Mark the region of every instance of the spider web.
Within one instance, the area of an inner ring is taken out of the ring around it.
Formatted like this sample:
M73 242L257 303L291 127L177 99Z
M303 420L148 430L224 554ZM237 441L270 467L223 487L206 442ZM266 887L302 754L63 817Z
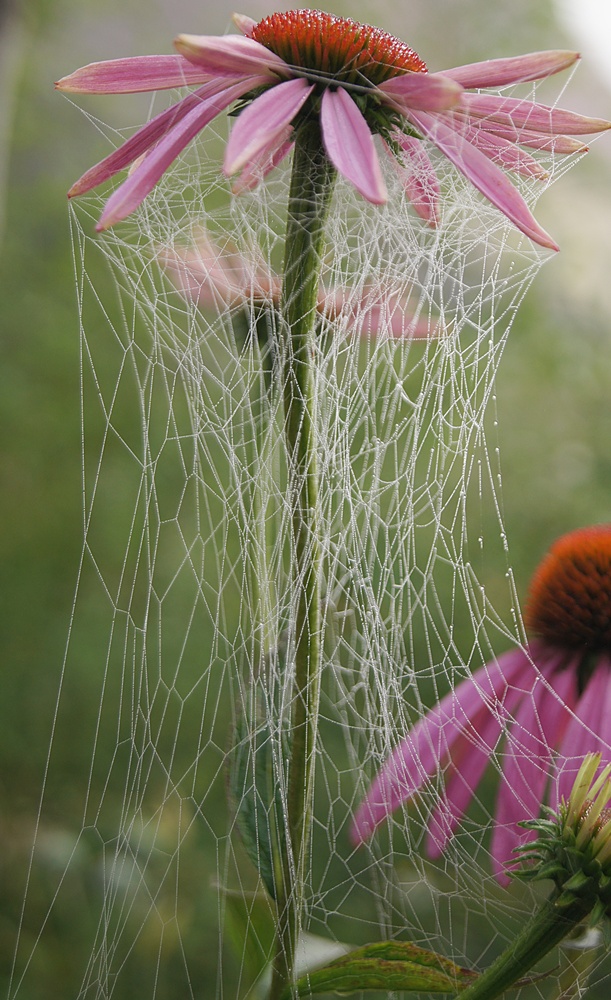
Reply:
M284 804L283 733L293 697L290 646L295 603L287 547L290 523L280 395L269 376L269 351L278 327L271 301L262 304L253 277L239 302L219 294L217 309L195 303L164 265L169 255L201 243L203 229L222 255L239 255L277 273L281 265L289 167L281 168L253 192L232 197L218 167L224 137L209 130L162 179L135 217L98 238L92 232L103 201L94 195L74 206L71 215L81 330L83 453L83 552L22 921L27 929L42 870L49 903L41 926L21 934L9 996L26 997L55 914L72 905L83 907L83 939L71 954L80 998L200 996L265 997L264 959L271 946L271 906L235 827L241 803L226 796L227 770L240 747L252 756L260 738L272 748L274 786ZM490 873L488 846L502 742L464 822L441 859L432 863L424 850L427 826L442 786L437 779L368 846L355 851L347 835L354 812L376 770L425 709L502 648L525 641L503 522L502 482L494 419L495 377L517 308L547 255L522 236L441 157L435 160L443 191L440 225L432 231L418 219L388 166L389 204L374 208L339 180L328 224L323 282L329 293L342 289L340 309L320 316L315 358L320 484L318 519L324 578L324 659L312 843L299 961L312 964L346 946L398 936L432 948L469 967L485 967L529 913L533 897L522 887L499 888ZM48 851L53 777L60 766L63 706L85 635L96 650L97 668L83 700L81 780L74 790L73 839L59 870L49 875ZM519 182L530 204L575 161L547 156L548 182ZM505 598L491 603L485 584L492 564L506 575ZM243 801L267 795L254 765L242 789ZM560 981L556 973L531 990L547 996ZM362 307L373 294L382 311Z

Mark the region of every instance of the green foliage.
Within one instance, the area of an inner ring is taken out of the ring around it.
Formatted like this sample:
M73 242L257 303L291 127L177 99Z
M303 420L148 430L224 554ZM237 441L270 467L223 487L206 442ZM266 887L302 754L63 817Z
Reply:
M296 985L298 997L306 997L331 992L345 995L365 990L380 990L388 993L392 991L455 994L473 982L478 974L460 967L446 958L407 942L386 941L372 944L353 950L347 955L301 978ZM295 992L289 987L281 1000L291 1000Z
M279 744L274 744L270 727L267 723L259 724L253 733L249 733L247 720L241 714L235 726L232 751L228 761L229 773L228 792L231 807L235 815L235 821L248 856L257 870L271 898L276 900L283 876L283 860L286 855L286 828L282 794L283 782L279 780L288 757L288 740L281 740Z

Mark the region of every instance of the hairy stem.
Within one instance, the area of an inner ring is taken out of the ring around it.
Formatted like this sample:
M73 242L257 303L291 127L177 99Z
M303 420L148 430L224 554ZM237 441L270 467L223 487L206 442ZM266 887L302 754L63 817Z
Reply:
M281 890L278 894L278 931L270 1000L277 1000L286 984L292 982L295 950L302 913L307 860L309 851L320 684L321 654L321 555L318 520L318 474L316 428L316 391L313 365L315 345L314 341L325 226L335 173L324 152L318 121L305 122L297 131L287 219L282 301L284 399L289 498L292 514L291 551L293 593L297 594L294 626L295 668L291 728L292 747L289 767L287 809L289 848L285 860Z
M461 1000L492 1000L500 996L533 968L537 962L563 940L587 915L590 908L579 898L569 907L558 907L556 898L552 895L525 925L517 937L484 973L472 984L460 994Z

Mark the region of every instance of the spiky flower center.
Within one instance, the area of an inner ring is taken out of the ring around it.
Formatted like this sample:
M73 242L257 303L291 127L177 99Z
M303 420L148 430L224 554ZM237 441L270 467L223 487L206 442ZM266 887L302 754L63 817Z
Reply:
M611 651L611 525L601 525L575 531L560 538L552 547L534 574L525 615L527 627L534 633L550 643L588 652Z
M334 81L365 87L375 86L394 76L409 72L427 72L427 66L411 48L391 35L377 28L317 10L301 9L273 14L265 18L252 29L252 38L265 46L298 70L311 71L315 80L327 76Z

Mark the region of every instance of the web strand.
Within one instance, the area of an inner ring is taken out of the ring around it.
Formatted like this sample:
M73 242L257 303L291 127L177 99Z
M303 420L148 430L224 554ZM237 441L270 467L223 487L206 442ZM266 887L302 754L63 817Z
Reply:
M253 287L242 303L219 300L218 312L189 301L163 268L162 253L196 244L202 227L226 257L238 253L277 273L281 265L288 172L281 168L258 190L231 199L218 171L214 140L195 144L160 183L135 217L98 239L90 235L101 204L93 195L72 213L82 346L84 546L74 613L76 630L91 628L100 667L92 682L83 748L89 774L71 821L75 844L50 900L50 914L86 864L96 872L93 908L98 912L79 997L113 997L146 966L139 996L166 996L171 975L174 993L199 994L202 975L210 996L239 996L251 976L252 933L265 951L266 907L224 797L230 733L245 718L247 749L265 719L280 800L286 802L281 733L292 695L289 627L294 601L287 565L290 509L286 501L281 396L266 378L266 348L254 323L261 310ZM408 931L410 939L473 966L509 935L524 905L519 893L499 893L488 870L488 834L492 813L490 788L481 789L451 845L439 860L427 861L424 844L444 783L432 780L408 814L399 812L369 847L354 852L346 831L372 775L427 706L509 644L523 641L505 536L498 456L488 442L495 377L516 311L546 256L440 159L443 199L439 229L430 230L417 218L395 178L388 176L389 206L369 206L340 182L330 218L322 281L329 293L342 288L345 299L332 317L322 311L315 367L321 490L319 518L323 563L324 672L312 850L308 874L307 930L330 943L359 943ZM492 606L481 578L481 508L493 511L495 530L486 540L486 554L508 573L505 607ZM251 914L251 936L238 961L226 959L239 914ZM33 952L22 939L11 997L24 996ZM32 869L43 866L48 801L43 798ZM575 160L547 158L551 184ZM217 969L214 986L199 953L203 939ZM546 188L534 180L523 185L530 204ZM300 958L311 960L314 944L304 936ZM502 746L491 757L491 776L501 766ZM269 336L275 338L275 314L268 309ZM65 683L70 683L72 654L68 646ZM387 311L370 309L372 291ZM410 336L416 323L430 338ZM396 336L399 309L406 335ZM254 765L246 797L258 781Z

